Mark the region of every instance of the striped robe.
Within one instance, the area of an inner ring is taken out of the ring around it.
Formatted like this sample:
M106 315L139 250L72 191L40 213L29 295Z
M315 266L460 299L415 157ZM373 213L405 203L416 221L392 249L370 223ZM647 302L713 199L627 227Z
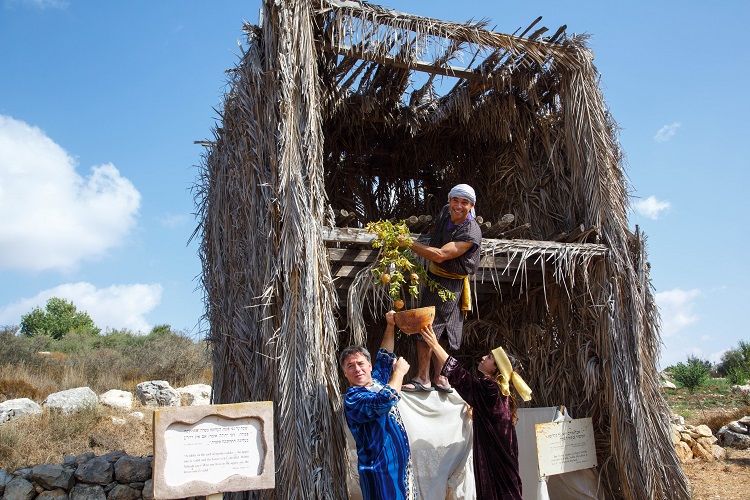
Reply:
M413 477L410 448L406 432L396 405L401 396L388 385L396 355L382 348L378 352L372 371L373 385L368 387L353 386L348 389L344 401L344 409L347 422L356 443L360 486L365 500L389 499L398 500L410 500L416 498Z

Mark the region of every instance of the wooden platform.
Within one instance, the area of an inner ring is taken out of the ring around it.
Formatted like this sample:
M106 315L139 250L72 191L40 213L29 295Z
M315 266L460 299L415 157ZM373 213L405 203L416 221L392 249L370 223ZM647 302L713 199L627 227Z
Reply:
M605 245L590 243L568 243L553 241L482 239L480 267L477 273L471 277L472 287L476 287L476 293L481 296L486 294L511 293L514 287L527 289L543 285L546 280L552 279L556 259L573 255L583 255L591 259L606 258L608 251ZM378 250L370 248L374 235L361 228L327 228L323 229L323 238L326 243L333 277L341 302L345 303L346 292L356 275L374 261L378 254ZM420 234L413 234L413 238L418 238Z

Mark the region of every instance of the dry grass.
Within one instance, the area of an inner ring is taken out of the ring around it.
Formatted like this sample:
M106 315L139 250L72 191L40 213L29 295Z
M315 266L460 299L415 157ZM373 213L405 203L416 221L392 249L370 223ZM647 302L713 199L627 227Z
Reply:
M10 471L42 464L61 464L66 455L76 455L91 451L98 455L117 450L125 450L129 455L142 456L153 454L152 431L152 411L144 408L135 408L146 415L143 421L129 416L124 412L99 407L69 415L46 411L37 416L30 416L0 425L0 469L6 469ZM125 420L124 424L114 423L112 417L118 417Z
M162 332L157 335L140 336L120 333L111 336L65 338L57 343L49 339L4 335L0 339L0 402L11 399L28 398L39 404L50 394L77 387L88 387L98 394L114 388L134 392L137 384L150 380L166 380L175 388L197 383L212 384L212 371L209 353L203 343L196 343L180 334ZM152 455L152 410L137 405L131 410L145 413L144 421L128 416L128 412L101 407L66 416L46 409L41 415L10 421L0 425L0 469L15 470L33 465L61 463L66 455L75 455L91 451L98 455L117 450L124 450L133 456ZM113 418L125 421L117 424Z
M664 391L666 401L673 412L685 418L686 423L695 425L706 424L715 434L724 424L750 414L750 396L732 392L730 384L721 378L710 379L691 394L684 388L674 390L668 389Z

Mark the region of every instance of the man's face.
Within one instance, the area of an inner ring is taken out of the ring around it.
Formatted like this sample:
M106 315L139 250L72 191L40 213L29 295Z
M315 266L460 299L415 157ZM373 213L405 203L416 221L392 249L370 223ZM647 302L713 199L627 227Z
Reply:
M372 365L362 353L355 353L344 359L343 367L344 375L351 386L369 386L372 382L371 374L372 370Z
M464 221L468 216L470 211L475 205L469 201L463 198L454 197L449 199L449 204L451 219L454 223L459 223Z

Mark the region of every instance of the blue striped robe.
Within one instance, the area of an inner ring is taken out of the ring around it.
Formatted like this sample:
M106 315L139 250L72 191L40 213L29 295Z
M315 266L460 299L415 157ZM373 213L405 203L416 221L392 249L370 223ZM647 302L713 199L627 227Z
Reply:
M416 498L412 471L410 447L405 429L396 405L401 396L388 385L396 355L382 348L378 352L372 371L373 385L369 387L352 386L347 391L344 402L346 419L357 446L359 480L364 500L398 500L403 499L408 500Z

